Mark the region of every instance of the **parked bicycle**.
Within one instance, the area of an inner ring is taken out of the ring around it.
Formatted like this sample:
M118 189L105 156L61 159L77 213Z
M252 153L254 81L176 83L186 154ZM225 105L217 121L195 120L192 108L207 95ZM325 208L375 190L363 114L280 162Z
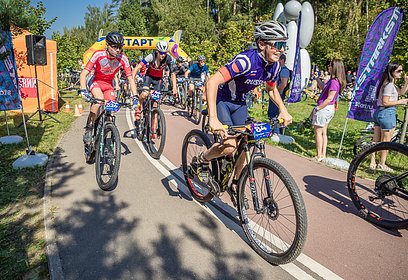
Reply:
M194 82L195 87L192 96L188 97L187 102L187 108L188 116L193 119L196 124L199 124L201 120L202 115L201 114L202 110L203 96L202 86L203 88L204 84L201 80L202 79L192 79L190 80Z
M242 126L228 126L228 134L237 135L239 143L238 148L234 154L215 159L210 162L208 181L200 173L197 163L197 158L199 154L209 148L212 144L207 135L199 130L193 130L188 133L183 141L182 154L182 169L189 189L193 197L200 202L207 202L215 196L219 196L226 191L229 195L232 202L237 208L242 228L252 248L267 261L276 265L288 263L294 260L301 252L306 239L307 229L307 217L304 203L298 187L289 172L282 166L276 162L266 157L265 150L265 142L261 139L270 137L274 127L278 127L276 120L273 125L266 123L258 123L252 122ZM236 186L231 183L238 159L243 153L246 160L245 167L241 173ZM215 141L220 141L219 136L214 135Z
M103 190L109 190L117 183L121 154L121 144L120 135L115 123L116 117L112 114L118 111L122 107L131 107L129 104L119 103L115 101L108 101L105 105L105 100L91 97L90 103L97 103L101 104L100 113L94 124L92 132L92 139L90 143L84 143L84 149L86 162L90 164L95 163L96 179L99 187Z
M408 146L392 142L381 142L367 147L358 154L352 161L349 168L347 176L347 184L350 196L360 215L368 221L383 227L395 229L401 229L408 228ZM378 163L384 154L386 154L386 168L382 165L373 166L372 161L373 156Z
M136 135L138 140L142 141L146 144L149 155L155 159L159 159L163 151L166 139L166 124L164 114L160 108L161 98L161 92L156 90L151 93L146 99L143 105L143 110L141 114L140 125L136 130Z
M374 126L369 124L366 128L360 130L360 133L362 136L358 138L355 142L353 146L353 152L354 156L356 155L364 149L372 144L373 142ZM399 143L401 138L402 133L400 128L396 128L390 141ZM397 125L402 126L403 122L397 117Z

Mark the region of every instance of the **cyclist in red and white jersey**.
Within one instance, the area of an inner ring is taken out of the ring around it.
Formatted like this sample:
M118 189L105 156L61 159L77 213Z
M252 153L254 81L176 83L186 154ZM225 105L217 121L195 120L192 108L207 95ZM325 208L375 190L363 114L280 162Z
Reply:
M117 72L122 68L123 68L132 92L132 97L136 96L137 90L128 59L125 54L122 53L122 49L124 40L123 36L117 32L109 32L105 38L107 45L106 50L99 50L94 53L82 71L80 77L80 89L79 91L86 100L89 100L92 96L99 99L114 100L115 96L113 85L113 81ZM88 144L91 140L91 136L92 128L97 116L100 104L92 104L90 110L87 123L83 141ZM89 88L90 94L86 88L86 78L91 71L94 71L94 75L93 80Z
M156 51L150 54L143 59L132 72L134 78L144 66L148 66L144 80L143 89L139 97L139 102L140 106L136 109L135 114L135 125L137 125L140 118L140 113L142 110L143 103L150 93L150 86L153 85L155 90L160 91L161 88L163 75L167 66L171 70L171 58L168 52L168 44L165 40L160 40L156 45Z

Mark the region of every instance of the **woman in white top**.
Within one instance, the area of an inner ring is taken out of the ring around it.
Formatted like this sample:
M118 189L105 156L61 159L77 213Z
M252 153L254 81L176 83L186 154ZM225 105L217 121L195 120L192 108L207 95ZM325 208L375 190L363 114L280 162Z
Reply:
M408 75L405 76L405 82L403 88L398 88L395 84L395 80L400 79L402 76L403 69L401 64L394 63L390 62L387 67L382 77L377 94L377 108L373 116L375 121L373 142L387 142L391 140L396 126L396 105L403 105L407 104L408 100L407 98L399 99L399 96L405 94L408 88ZM375 159L375 154L372 155L370 167L372 169L377 169L389 172L393 170L385 164L387 152L385 151L381 153L380 163L376 164Z

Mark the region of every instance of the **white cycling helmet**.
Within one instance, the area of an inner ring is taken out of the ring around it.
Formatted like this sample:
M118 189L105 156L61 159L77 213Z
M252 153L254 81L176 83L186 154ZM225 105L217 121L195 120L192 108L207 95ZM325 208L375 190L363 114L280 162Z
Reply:
M254 36L255 41L258 42L259 40L272 41L283 41L288 39L286 27L281 23L277 21L272 20L270 21L264 22L259 24L255 27Z
M163 40L159 41L156 45L156 49L160 52L167 52L168 50L168 43L166 41Z

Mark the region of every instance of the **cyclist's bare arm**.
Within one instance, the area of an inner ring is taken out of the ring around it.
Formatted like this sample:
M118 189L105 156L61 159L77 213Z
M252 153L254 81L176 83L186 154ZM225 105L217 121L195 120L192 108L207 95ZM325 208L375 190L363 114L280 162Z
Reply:
M81 72L80 77L80 89L86 89L86 78L90 72L89 70L85 69L84 68Z
M141 63L139 63L132 71L132 77L135 78L136 76L140 71L142 67Z
M185 78L189 78L188 77L190 73L190 70L187 70L185 73Z
M276 86L276 84L272 85L268 83L266 83L266 89L270 98L276 105L279 109L280 113L278 117L283 119L284 121L284 126L285 126L289 125L292 121L292 117L288 112L283 102L278 90Z
M217 131L220 132L222 138L223 136L223 139L226 135L226 130L220 121L218 120L216 106L217 93L219 85L223 84L225 81L224 77L219 70L208 80L207 85L207 100L208 106L209 124L213 131Z
M137 96L137 88L134 77L132 76L128 76L127 79L131 90L132 96L133 97Z

